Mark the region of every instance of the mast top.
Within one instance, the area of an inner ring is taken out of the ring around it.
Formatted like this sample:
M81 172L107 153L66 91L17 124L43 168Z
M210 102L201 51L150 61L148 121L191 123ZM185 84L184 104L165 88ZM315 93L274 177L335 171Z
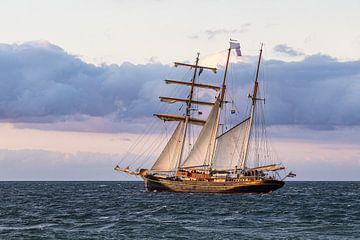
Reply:
M263 43L261 43L261 45L259 57L257 67L255 82L257 83L258 81L258 79L260 64L262 56L263 47Z
M225 68L224 75L222 83L220 98L220 103L222 106L222 103L225 97L226 85L226 80L229 63L230 57L231 49L235 49L238 56L241 56L240 45L237 41L237 40L230 39L230 44L228 50L227 58Z

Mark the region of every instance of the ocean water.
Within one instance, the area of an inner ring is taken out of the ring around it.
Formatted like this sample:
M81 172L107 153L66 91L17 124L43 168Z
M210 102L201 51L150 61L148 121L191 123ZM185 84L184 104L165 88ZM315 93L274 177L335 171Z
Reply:
M154 193L144 192L143 182L0 182L0 239L191 239L360 239L360 182L287 182L283 188L270 194L220 194Z

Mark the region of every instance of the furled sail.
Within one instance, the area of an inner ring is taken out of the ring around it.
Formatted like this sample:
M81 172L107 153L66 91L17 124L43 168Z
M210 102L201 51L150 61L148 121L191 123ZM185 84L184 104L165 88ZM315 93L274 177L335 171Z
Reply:
M180 81L176 80L166 80L164 81L168 84L175 84L191 86L202 88L216 90L214 91L219 91L220 89L220 87L212 85L196 83Z
M242 122L237 125L217 138L217 143L213 161L212 164L212 168L217 170L221 170L234 169L239 163L239 161L244 153L243 151L244 147L243 145L246 143L246 138L247 130L250 124L249 117Z
M153 166L151 170L156 171L173 171L176 167L176 165L179 159L182 145L183 138L183 134L184 122L179 122L179 123L176 129L171 137L169 141L161 153L159 157Z
M207 120L200 133L194 145L187 158L182 165L182 167L188 167L205 165L209 164L213 154L219 121L219 111L220 105L219 100L217 100L209 115Z
M186 117L184 116L173 114L154 114L154 116L156 116L160 119L166 121L181 121L185 122ZM205 120L200 119L190 118L188 122L192 124L203 126L206 122Z
M269 164L271 165L267 165L253 168L248 169L248 171L256 170L259 171L274 171L283 170L286 168L284 167L280 164Z
M172 104L178 102L183 102L187 103L190 101L187 99L178 98L168 97L163 97L161 96L159 97L161 102L169 103ZM192 103L195 104L204 105L213 106L214 104L215 103L202 101L192 100Z

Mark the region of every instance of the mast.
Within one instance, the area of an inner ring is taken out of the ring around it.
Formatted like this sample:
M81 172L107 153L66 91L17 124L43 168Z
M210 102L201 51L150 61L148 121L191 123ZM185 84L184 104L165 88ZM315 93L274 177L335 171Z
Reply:
M258 86L258 79L260 67L261 60L262 54L263 43L261 43L261 47L257 65L256 76L255 78L253 92L252 97L250 94L249 96L252 100L252 104L250 118L250 126L249 126L246 138L246 140L244 152L245 153L241 163L241 170L244 170L246 165L246 163L248 156L248 152L251 134L252 129L255 115L256 101L262 99L257 98Z
M224 75L223 81L222 83L220 99L220 104L222 105L223 100L224 100L226 88L226 80L228 68L230 56L231 50L231 46L228 50L227 59Z
M231 51L231 47L229 47L228 51L226 64L225 68L224 75L222 83L221 92L219 98L220 98L219 100L220 108L222 108L222 104L225 96L226 88L226 80L228 68ZM213 164L214 154L216 147L216 139L215 142L215 147L213 149L209 165L211 170ZM217 133L219 125L220 124L216 124L216 129L215 133Z
M176 169L178 169L180 168L180 164L183 154L184 150L185 142L187 131L189 121L191 113L191 106L193 99L193 95L195 83L196 76L198 67L199 57L200 53L197 53L196 61L195 63L193 76L191 82L191 87L189 95L189 98L187 102L186 112L184 129L183 134L183 138L179 159L177 159Z
M182 141L183 142L179 143L180 147L179 155L176 160L175 168L176 170L180 168L180 163L184 153L185 141L187 133L190 128L190 124L205 126L206 122L205 120L193 118L191 116L192 104L200 105L209 106L213 107L216 103L196 100L194 100L194 92L195 88L200 88L213 90L217 92L220 91L220 87L208 84L196 83L196 79L199 72L198 69L202 69L201 71L205 70L209 70L216 74L217 68L204 66L199 65L199 57L200 53L197 53L195 64L190 64L175 62L175 67L181 66L184 67L194 68L193 75L191 81L187 82L187 81L172 80L168 79L164 81L167 84L176 84L190 87L190 91L187 98L180 98L159 96L161 102L163 102L171 104L175 103L182 102L186 103L186 110L184 115L170 114L155 114L153 115L164 121L179 121L184 122L182 131L181 133Z

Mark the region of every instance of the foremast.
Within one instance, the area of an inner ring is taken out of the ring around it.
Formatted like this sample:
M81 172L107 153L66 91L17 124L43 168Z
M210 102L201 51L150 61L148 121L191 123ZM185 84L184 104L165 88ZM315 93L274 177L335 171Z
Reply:
M189 99L187 102L185 119L185 123L184 127L183 138L179 159L177 159L176 169L177 171L180 167L181 160L183 156L185 144L185 142L188 126L189 121L191 113L191 107L193 98L194 86L197 72L198 68L199 58L200 53L197 53L197 55L194 69L193 76L191 82L190 92L189 95Z
M165 114L153 114L156 116L165 121L176 121L183 122L183 126L181 140L178 142L181 142L180 154L177 156L176 160L175 169L168 169L168 171L174 170L178 171L180 167L184 152L185 144L185 138L186 140L189 124L204 125L206 121L200 119L196 119L191 117L192 105L194 104L212 106L216 103L211 102L199 101L193 99L194 95L194 91L195 87L209 89L219 91L220 87L212 85L196 83L196 79L199 74L204 70L210 70L216 73L217 69L212 67L202 66L199 65L199 57L200 53L197 53L195 64L189 64L176 62L174 63L175 67L181 66L185 67L189 67L194 69L192 78L190 82L181 81L177 80L164 80L168 84L172 84L185 85L190 86L190 91L187 99L182 98L166 97L160 97L160 101L167 103L171 103L182 102L186 103L185 115ZM157 164L160 159L155 162L154 166ZM174 131L173 137L175 133Z

